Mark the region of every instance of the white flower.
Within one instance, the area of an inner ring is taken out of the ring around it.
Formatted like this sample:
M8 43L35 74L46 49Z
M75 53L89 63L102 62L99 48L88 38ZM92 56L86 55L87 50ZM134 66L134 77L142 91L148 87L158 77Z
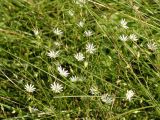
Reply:
M74 76L70 77L70 79L73 83L74 82L78 81L78 77L77 76Z
M121 19L120 24L123 28L128 29L127 23L125 19Z
M58 28L54 28L53 31L56 35L60 35L59 36L63 34L62 30L61 30Z
M82 21L81 21L77 24L79 27L83 27L84 26L84 22Z
M90 93L93 95L95 95L99 94L99 91L97 87L96 86L92 86L90 89Z
M59 74L62 76L67 77L69 74L69 72L60 66L59 65L58 70Z
M130 101L132 97L133 97L135 93L131 90L128 91L127 89L126 98L126 99Z
M152 51L155 51L157 48L157 46L155 42L151 43L150 41L147 45L148 49Z
M56 41L55 40L54 45L59 47L61 44L60 42Z
M70 10L69 9L68 13L70 16L74 16L74 11Z
M93 35L93 32L90 30L88 30L84 32L84 36L89 37Z
M36 29L33 29L34 35L37 36L39 35L39 33L38 29L34 28Z
M134 34L130 34L129 39L133 41L137 41L138 39L136 35Z
M58 93L62 92L63 90L63 86L61 84L54 82L55 83L51 84L51 88L53 92Z
M102 102L109 104L111 104L114 100L112 96L111 98L111 96L107 94L103 94L101 97Z
M88 43L86 46L86 52L92 54L96 51L96 49L93 44L94 43Z
M128 39L128 37L124 35L122 35L118 38L122 41L127 41Z
M30 84L31 85L26 84L25 86L25 90L28 92L30 92L30 93L35 91L36 87L35 89L34 85Z
M48 52L47 55L51 58L55 58L59 56L59 51L56 51L52 50Z
M84 56L83 54L79 52L80 53L75 54L74 57L79 61L83 61L85 57Z

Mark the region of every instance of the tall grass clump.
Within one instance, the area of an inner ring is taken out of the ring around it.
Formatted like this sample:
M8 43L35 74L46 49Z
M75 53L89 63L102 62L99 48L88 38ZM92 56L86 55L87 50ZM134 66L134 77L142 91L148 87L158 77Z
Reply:
M8 120L41 120L39 119L48 120L114 120L158 120L160 117L160 17L159 13L160 9L160 2L156 0L69 0L0 0L0 82L1 80L0 89L0 118Z

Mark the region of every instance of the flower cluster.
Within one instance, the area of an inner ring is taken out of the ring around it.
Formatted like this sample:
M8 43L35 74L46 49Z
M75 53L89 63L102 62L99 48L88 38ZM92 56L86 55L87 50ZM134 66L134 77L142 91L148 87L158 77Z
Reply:
M72 55L76 61L80 62L85 60L86 58L86 56L84 55L88 54L93 55L96 51L97 49L95 45L91 42L87 42L85 45L85 52L78 52ZM67 80L68 79L72 82L82 81L83 80L79 77L75 75L71 75L72 71L71 73L65 68L61 66L63 65L58 64L57 69L57 71L59 75ZM119 36L119 39L124 42L129 40L134 42L138 41L138 37L134 34L127 35L123 34ZM53 82L50 86L51 90L55 93L60 93L62 92L64 88L63 85L57 82ZM114 101L114 97L108 94L102 94L101 97L101 101L108 104L112 104ZM57 58L60 56L60 52L59 50L51 49L47 54L47 56L53 59ZM97 86L91 86L89 90L91 95L99 95L101 94ZM94 34L92 30L85 30L83 34L83 35L86 39L90 39ZM31 84L26 84L25 86L25 90L30 93L34 92L37 89ZM134 95L134 93L132 90L128 90L126 94L126 100L132 101L131 100ZM55 28L54 27L53 32L56 36L62 36L64 33L61 29L57 28ZM125 19L122 19L120 22L120 26L125 29L127 29L129 28ZM148 49L154 51L156 48L157 47L155 43L148 43ZM81 6L85 4L86 4L86 0L76 0L75 3ZM84 20L82 20L76 25L80 28L83 28L85 23ZM62 44L58 41L57 41L53 43L55 44L53 45L60 47L61 45ZM68 15L73 16L74 16L74 11L70 10L68 11ZM85 69L88 65L88 63L86 60L84 63ZM34 31L35 36L39 34L39 32L38 31Z
M138 41L138 37L134 34L132 34L128 35L130 36L123 34L119 36L119 39L124 42L125 42L129 40L134 42ZM150 51L156 51L157 49L157 44L154 42L149 42L148 41L147 46ZM129 27L128 28L127 23L125 19L121 19L120 24L121 27L125 29L128 29Z
M63 90L63 86L60 84L56 82L55 81L52 85L51 83L51 88L53 92L58 93L62 92ZM29 84L31 85L27 84L25 86L25 90L30 93L32 93L37 89L33 86L35 85Z
M130 40L136 42L138 39L136 35L135 34L131 34L128 36L123 34L119 36L119 38L120 40L126 42L124 41Z
M92 44L94 43L87 43L86 46L86 53L93 54L96 52L96 49L94 45ZM55 58L59 57L60 53L59 51L50 50L47 54L47 56L49 56L51 58ZM75 54L74 53L74 58L78 61L83 61L85 58L84 54L80 52Z

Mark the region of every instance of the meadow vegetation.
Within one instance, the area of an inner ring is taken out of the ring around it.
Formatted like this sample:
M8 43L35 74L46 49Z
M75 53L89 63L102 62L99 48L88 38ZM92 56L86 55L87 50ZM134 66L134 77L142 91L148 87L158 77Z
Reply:
M58 120L116 120L158 120L160 117L160 0L0 0L0 107L0 118L7 120Z

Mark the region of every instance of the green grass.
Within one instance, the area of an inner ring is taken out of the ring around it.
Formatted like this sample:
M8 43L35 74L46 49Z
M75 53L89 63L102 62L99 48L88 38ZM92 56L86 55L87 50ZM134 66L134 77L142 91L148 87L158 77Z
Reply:
M1 0L0 3L0 80L0 103L1 107L0 112L0 118L8 120L34 119L54 120L60 119L69 120L75 119L96 120L113 120L117 119L122 120L126 119L143 120L158 119L160 116L160 44L160 2L157 0L98 0L94 1L90 0L81 7L72 0ZM123 34L128 35L133 34L137 35L138 41L134 42L130 40L125 42L121 41L118 37ZM55 81L63 85L63 92L59 93L54 93L49 86ZM69 77L64 77L60 76L57 70L57 65L61 65L70 72ZM96 46L96 51L93 55L85 52L85 45L90 42ZM111 95L114 100L110 105L101 101L101 95L106 93ZM53 49L60 51L60 56L53 60L47 56L48 51ZM26 83L35 85L36 91L32 93L28 93L25 89ZM85 57L84 61L79 62L73 56L78 52L82 52ZM131 101L126 100L126 94L127 90L133 90L135 93ZM72 82L68 79L73 75L79 76L83 79L82 81ZM61 36L54 35L53 28L59 28L65 33ZM120 20L124 18L128 23L128 29L125 29L120 26ZM157 44L157 50L151 51L147 46L149 42ZM92 95L89 89L93 86L97 87L99 92L97 95ZM92 37L85 37L83 32L87 30L93 31ZM77 24L84 19L85 22L84 27L78 27ZM68 13L69 10L74 11L74 15L70 16ZM39 31L38 35L33 34L35 29ZM55 41L62 44L56 47ZM33 108L39 109L35 112ZM136 11L135 6L139 8ZM88 63L87 67L84 63Z

